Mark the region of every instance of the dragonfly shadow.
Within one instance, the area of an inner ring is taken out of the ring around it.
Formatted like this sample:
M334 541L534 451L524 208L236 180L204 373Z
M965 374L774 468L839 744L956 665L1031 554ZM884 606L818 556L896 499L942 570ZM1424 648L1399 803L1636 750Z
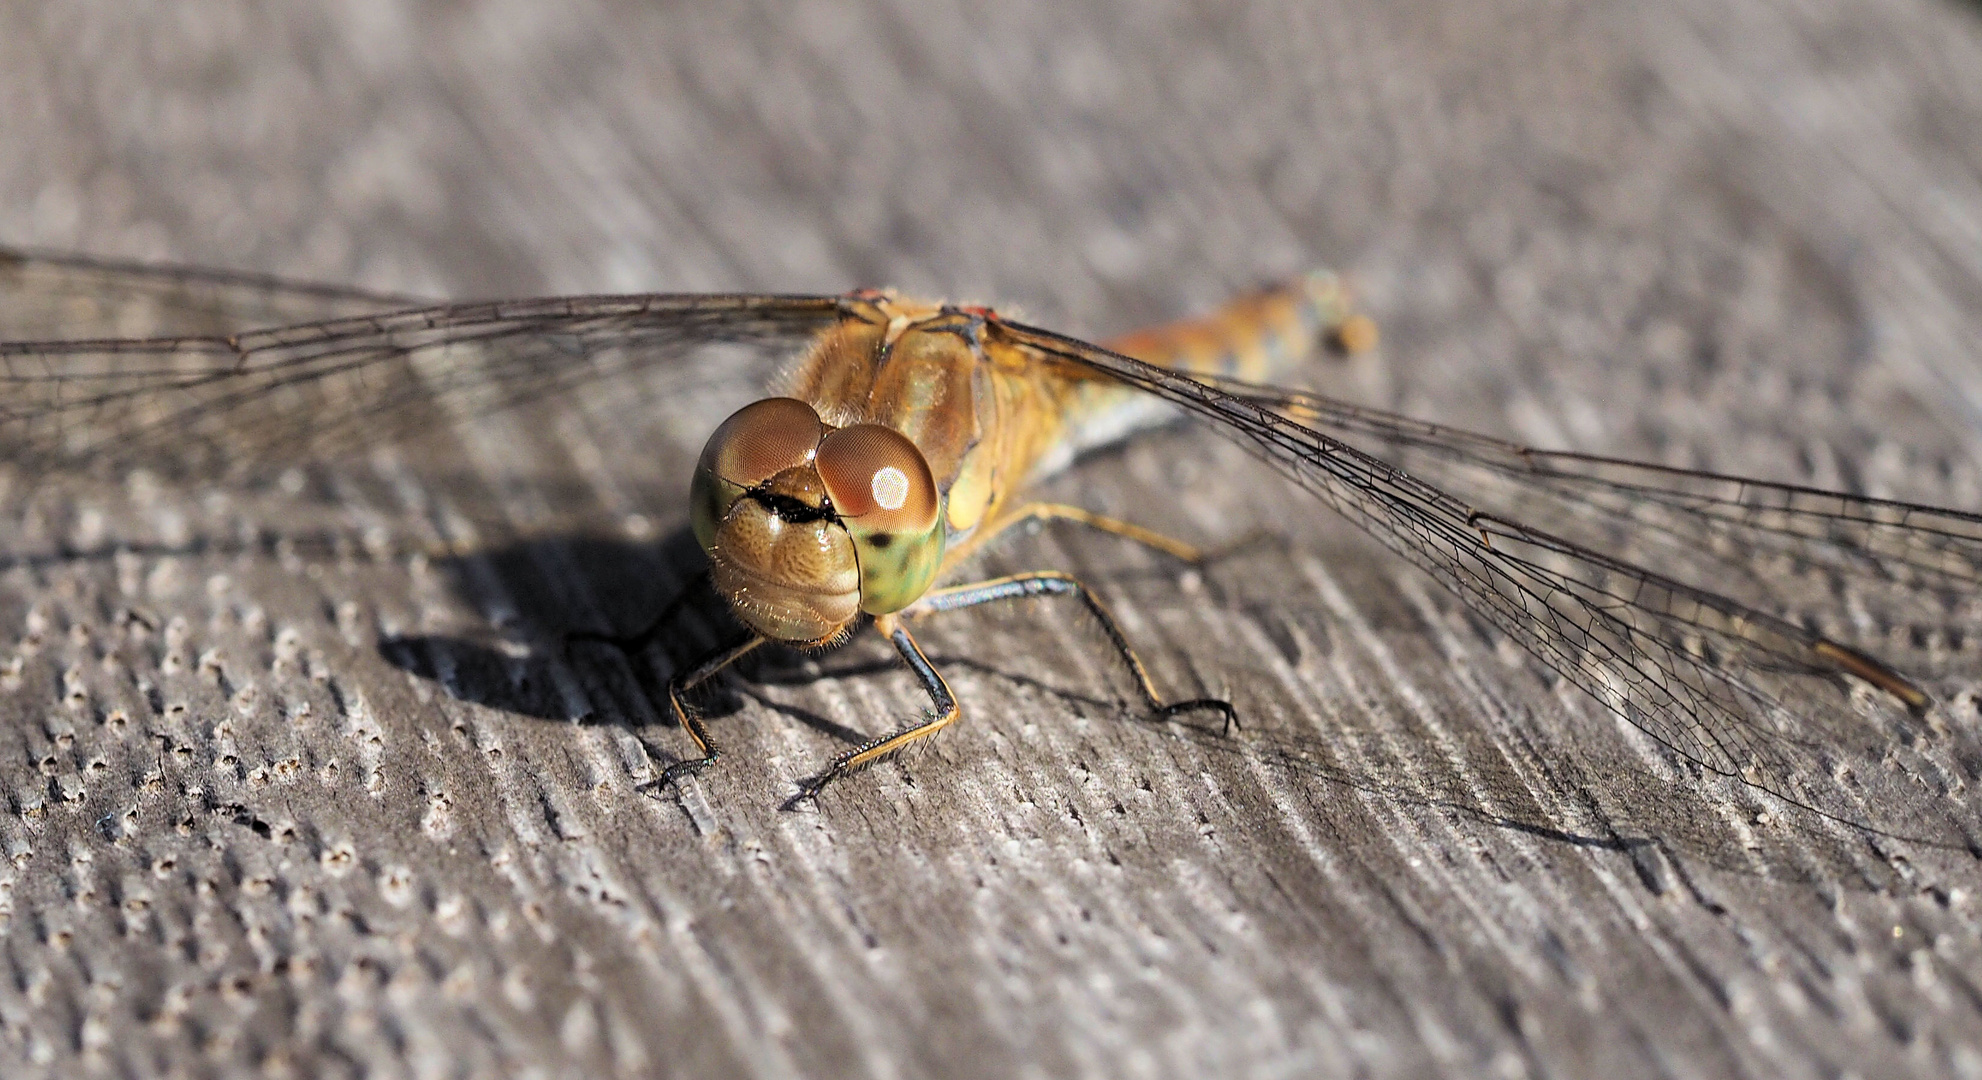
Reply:
M1639 780L1620 798L1614 785L1606 789L1611 805L1600 812L1586 805L1580 814L1553 813L1533 802L1514 780L1446 775L1435 769L1351 764L1327 740L1256 728L1230 738L1215 731L1184 725L1178 732L1209 757L1264 762L1291 790L1314 789L1309 798L1326 815L1346 807L1351 818L1365 816L1353 808L1367 806L1380 817L1439 821L1435 828L1480 835L1473 843L1486 844L1492 834L1560 850L1564 859L1617 857L1616 871L1630 875L1654 895L1678 894L1711 909L1720 906L1696 875L1708 874L1810 885L1852 881L1851 891L1877 892L1882 884L1865 878L1850 879L1842 872L1854 865L1849 850L1822 852L1811 844L1833 834L1820 825L1784 824L1802 846L1766 848L1734 836L1700 813L1703 797L1696 789Z
M1442 766L1434 754L1404 762L1350 762L1329 739L1276 730L1251 734L1241 752L1266 762L1285 777L1369 800L1410 816L1433 815L1447 822L1528 835L1548 843L1623 855L1642 886L1659 895L1675 890L1712 909L1718 905L1696 874L1834 888L1870 894L1904 885L1901 873L1873 873L1863 856L1867 845L1907 844L1924 859L1932 852L1965 864L1976 849L1958 830L1845 818L1808 810L1723 778L1659 776L1651 770L1568 756L1551 761L1544 776L1520 775L1489 753L1468 755L1463 770Z
M439 687L457 700L527 717L564 722L675 726L668 704L668 679L744 633L724 602L707 584L704 557L690 530L680 529L651 544L593 536L555 536L438 560L435 565L462 604L499 613L484 631L446 634L384 634L376 642L377 654L390 665ZM874 676L907 676L897 656L866 634L844 650L811 654L775 646L756 650L694 692L693 705L703 717L719 720L752 702L851 747L868 740L889 722L877 717L871 731L856 730L767 690ZM1123 700L943 649L930 657L945 672L972 671L1092 709L1129 708Z
M499 624L480 634L381 635L376 651L388 664L439 685L453 698L509 713L560 722L673 724L667 701L668 679L743 631L723 602L707 585L702 554L690 530L681 529L652 544L589 536L551 537L440 561L438 568L464 602L505 612ZM713 680L695 692L694 705L706 718L719 719L753 702L841 741L857 743L868 737L801 706L776 700L762 689L899 670L892 656L821 665L815 658L789 649L764 648L747 655L731 668L736 677Z
M452 697L506 712L560 722L674 726L667 705L667 679L742 632L725 605L705 584L703 555L685 528L650 544L587 536L560 536L487 551L440 566L464 601L502 615L484 635L393 635L377 641L378 654L399 669L438 684ZM1794 811L1764 832L1777 837L1764 843L1729 824L1741 818L1707 782L1665 781L1637 769L1617 774L1559 759L1545 778L1522 777L1497 767L1490 751L1468 756L1465 770L1441 765L1436 755L1404 761L1354 761L1332 743L1247 714L1240 699L1242 731L1226 737L1213 722L1150 720L1169 737L1186 739L1243 772L1242 758L1261 760L1292 783L1334 788L1402 814L1430 814L1571 848L1619 854L1648 889L1691 889L1687 866L1768 879L1835 883L1849 878L1857 856L1839 842L1834 822L1800 823ZM759 649L694 694L695 708L713 720L757 704L847 747L881 733L891 718L878 717L858 731L770 689L873 676L903 677L894 654L872 640L844 651L816 656L779 648ZM931 641L930 660L940 669L1050 696L1078 709L1118 713L1127 724L1144 718L1124 695L1015 664L992 662ZM1299 642L1266 635L1282 653L1331 648L1328 620L1313 612L1314 620L1299 618ZM686 591L673 616L631 649L573 634L638 634ZM1211 599L1240 613L1258 613L1252 597L1222 592L1209 574ZM667 738L653 746L657 763L676 758L687 745ZM1269 544L1249 549L1270 559L1277 549ZM1284 600L1272 609L1288 619Z
M637 634L678 598L682 601L669 626L655 628L648 645L676 667L713 648L734 627L715 599L695 587L703 559L687 529L649 543L586 535L554 536L436 560L436 568L462 603L494 614L485 630L454 634L381 634L376 647L381 658L416 677L439 683L451 697L498 710L545 719L604 719L588 713L583 702L588 687L570 685L572 674L583 676L612 658L621 669L652 667L640 660L643 649L619 650L606 643L589 643L581 635Z

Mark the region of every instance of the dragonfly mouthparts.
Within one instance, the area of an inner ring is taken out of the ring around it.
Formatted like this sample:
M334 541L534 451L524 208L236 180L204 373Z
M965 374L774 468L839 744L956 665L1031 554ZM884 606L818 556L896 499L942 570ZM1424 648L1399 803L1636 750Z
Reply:
M837 515L829 501L815 505L793 496L759 487L746 492L744 496L754 501L785 522L795 524L834 519Z

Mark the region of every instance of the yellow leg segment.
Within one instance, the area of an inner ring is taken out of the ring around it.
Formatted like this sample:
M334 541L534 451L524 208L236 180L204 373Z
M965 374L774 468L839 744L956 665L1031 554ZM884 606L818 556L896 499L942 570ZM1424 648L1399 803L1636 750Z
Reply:
M691 669L677 674L669 682L668 695L671 708L676 720L689 735L700 753L700 757L681 760L666 768L655 783L657 787L667 787L685 776L700 772L717 761L720 752L699 714L684 701L682 696L766 642L762 636L752 635L740 642L720 648L707 655Z
M1184 562L1196 563L1202 561L1205 554L1203 549L1128 522L1107 517L1072 505L1048 503L1030 503L1021 507L997 525L999 531L1029 520L1068 520L1105 532L1113 534L1165 553Z
M1142 701L1153 714L1163 716L1203 710L1221 713L1227 732L1239 723L1231 703L1210 697L1167 703L1158 693L1144 666L1113 616L1090 590L1071 575L1057 572L1036 572L1009 576L932 591L900 613L875 618L876 629L888 637L929 694L936 709L928 718L896 733L862 745L836 758L821 774L803 783L803 795L808 798L832 781L895 752L955 722L962 713L951 690L902 625L901 618L965 608L1000 600L1050 596L1077 596L1096 619L1133 676Z
M1157 715L1203 710L1217 711L1224 716L1227 731L1238 723L1235 711L1229 702L1214 697L1165 703L1111 612L1089 588L1071 575L1051 570L1006 576L932 591L901 613L906 616L917 616L931 612L956 610L998 600L1069 595L1079 598L1103 629L1110 642L1134 678L1145 705Z
M947 683L928 660L896 614L876 616L874 627L893 644L904 662L915 675L931 698L935 710L920 722L888 736L873 740L835 758L823 772L801 783L801 797L809 798L830 782L894 753L950 725L961 715L961 709Z
M1203 563L1209 554L1204 549L1128 522L1112 518L1073 505L1035 502L1022 505L979 528L969 539L946 554L945 571L952 569L968 559L984 546L1009 529L1029 521L1066 520L1130 540L1189 563Z

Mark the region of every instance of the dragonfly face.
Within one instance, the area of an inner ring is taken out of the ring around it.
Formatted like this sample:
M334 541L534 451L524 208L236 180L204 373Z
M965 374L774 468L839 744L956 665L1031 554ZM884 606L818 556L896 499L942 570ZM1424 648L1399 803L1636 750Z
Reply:
M884 614L904 608L928 589L941 565L945 538L940 513L942 498L924 457L904 435L878 424L828 427L808 404L791 398L769 398L745 407L721 424L703 451L691 487L692 519L697 538L710 559L712 582L748 627L769 639L802 646L828 644L840 637L860 614Z

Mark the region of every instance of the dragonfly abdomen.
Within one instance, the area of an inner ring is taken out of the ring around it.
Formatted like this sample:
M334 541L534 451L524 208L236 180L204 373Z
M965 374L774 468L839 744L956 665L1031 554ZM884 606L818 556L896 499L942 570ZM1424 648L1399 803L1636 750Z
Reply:
M1261 384L1279 381L1333 338L1348 352L1362 351L1375 345L1375 325L1368 317L1354 314L1346 287L1333 271L1315 270L1281 286L1235 300L1208 315L1147 328L1103 342L1106 348L1154 365L1194 374L1223 376ZM1080 452L1112 443L1138 431L1174 420L1176 411L1150 394L1101 381L1083 381L1068 405L1060 447L1040 463L1035 476L1057 471Z

